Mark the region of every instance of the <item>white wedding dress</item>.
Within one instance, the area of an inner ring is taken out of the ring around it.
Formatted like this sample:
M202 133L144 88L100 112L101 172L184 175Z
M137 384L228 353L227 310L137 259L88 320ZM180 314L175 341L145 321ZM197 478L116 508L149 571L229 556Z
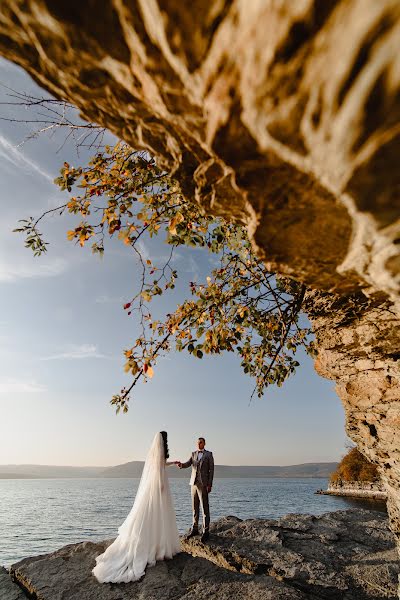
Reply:
M129 582L138 580L144 575L146 566L154 566L157 561L171 558L181 551L180 542L168 479L165 467L173 463L166 462L164 455L164 445L161 433L157 433L149 450L133 506L126 519L118 529L118 536L105 552L96 558L96 566L91 570L99 582Z

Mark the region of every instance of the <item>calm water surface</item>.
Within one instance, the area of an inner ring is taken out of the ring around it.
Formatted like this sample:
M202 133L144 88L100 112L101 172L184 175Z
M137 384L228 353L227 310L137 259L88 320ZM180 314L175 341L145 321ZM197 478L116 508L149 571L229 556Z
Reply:
M122 478L118 479L27 479L0 480L0 565L8 566L22 558L55 550L66 544L89 540L95 541L115 537L119 525L123 522L133 503L139 480ZM315 515L356 506L382 509L382 505L370 502L313 494L318 488L327 489L328 479L276 479L221 479L215 482L210 500L212 520L227 515L234 515L243 518L277 518L288 513L310 513ZM191 510L190 489L187 480L170 478L170 485L174 500L179 531L183 533L191 525Z

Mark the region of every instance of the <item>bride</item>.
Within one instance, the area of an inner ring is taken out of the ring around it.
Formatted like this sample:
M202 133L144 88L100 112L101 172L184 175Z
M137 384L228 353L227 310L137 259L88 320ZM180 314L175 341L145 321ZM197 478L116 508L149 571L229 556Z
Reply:
M175 513L172 501L168 479L165 469L166 465L179 464L175 462L167 462L168 455L167 432L162 431L155 435L146 459L133 507L125 520L118 529L118 536L105 552L96 558L96 564L92 572L100 583L107 582L125 582L136 581L144 575L146 566L154 566L157 561L171 558L181 551Z

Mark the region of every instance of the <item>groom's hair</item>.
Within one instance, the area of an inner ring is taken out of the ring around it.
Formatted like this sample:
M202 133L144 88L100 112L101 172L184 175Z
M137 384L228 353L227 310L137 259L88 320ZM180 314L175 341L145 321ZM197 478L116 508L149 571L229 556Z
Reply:
M199 437L198 440L202 440L205 445L205 443L206 441L204 437Z
M169 453L167 437L167 433L168 432L164 431L159 432L161 433L163 439L164 449L164 455L165 459L168 459L169 457Z

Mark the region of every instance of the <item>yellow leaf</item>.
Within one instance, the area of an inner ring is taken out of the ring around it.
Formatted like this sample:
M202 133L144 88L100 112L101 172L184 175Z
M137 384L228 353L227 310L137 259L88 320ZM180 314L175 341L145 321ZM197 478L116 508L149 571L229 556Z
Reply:
M67 207L69 211L70 212L71 212L75 209L76 205L76 200L77 199L73 198L67 203Z
M118 239L123 240L124 240L129 237L130 234L129 229L121 229L118 233Z
M245 316L243 315L248 312L248 308L244 306L239 306L238 311L239 316L241 317Z
M149 366L146 372L146 375L150 378L152 378L154 374L154 371L152 367L150 366Z
M184 220L184 218L181 213L177 213L171 220L169 225L168 228L169 232L174 235L177 233L176 230L176 226Z
M67 236L68 240L72 240L75 236L75 230L70 230L67 232Z
M139 370L139 368L135 360L132 364L131 362L131 371L132 375L135 375Z

